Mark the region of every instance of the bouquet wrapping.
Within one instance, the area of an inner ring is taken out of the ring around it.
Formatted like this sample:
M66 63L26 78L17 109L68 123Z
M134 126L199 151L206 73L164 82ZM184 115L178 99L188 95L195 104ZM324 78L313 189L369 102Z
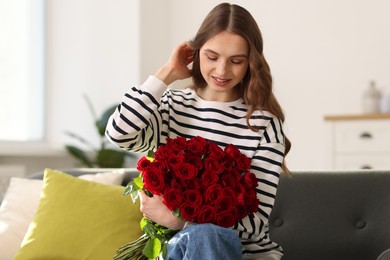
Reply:
M231 144L222 149L213 142L208 141L201 137L198 136L188 139L182 137L168 138L166 145L159 146L157 150L140 159L136 165L141 174L128 184L124 194L129 195L136 201L139 190L144 190L148 196L159 195L163 197L163 202L173 213L189 222L198 223L212 223L224 227L232 227L238 221L247 216L251 216L258 211L259 201L256 195L257 180L255 175L250 170L250 159L242 153L235 145ZM144 233L140 238L125 245L117 250L115 260L136 259L154 259L158 256L165 256L167 243L178 231L171 230L147 219L142 218L140 225Z

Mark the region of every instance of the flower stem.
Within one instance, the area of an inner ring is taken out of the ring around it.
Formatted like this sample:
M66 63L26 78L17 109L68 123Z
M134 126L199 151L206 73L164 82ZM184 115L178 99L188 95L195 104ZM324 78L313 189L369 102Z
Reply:
M113 259L114 260L147 260L148 258L144 255L143 254L143 249L147 243L149 239L150 238L145 235L145 234L141 236L141 237L134 241L128 243L117 250L116 254Z

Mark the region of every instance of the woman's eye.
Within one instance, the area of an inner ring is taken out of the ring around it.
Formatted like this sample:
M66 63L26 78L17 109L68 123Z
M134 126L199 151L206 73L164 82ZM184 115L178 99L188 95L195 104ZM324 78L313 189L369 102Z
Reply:
M208 59L212 61L216 61L218 58L217 57L207 56Z
M231 63L235 64L239 64L243 61L239 60L231 60Z

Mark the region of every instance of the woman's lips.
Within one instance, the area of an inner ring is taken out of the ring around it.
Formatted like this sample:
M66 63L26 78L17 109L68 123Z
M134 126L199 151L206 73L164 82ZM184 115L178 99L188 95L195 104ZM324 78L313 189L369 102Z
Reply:
M215 85L222 86L226 86L230 81L230 79L225 79L217 77L212 76L212 78L214 82Z

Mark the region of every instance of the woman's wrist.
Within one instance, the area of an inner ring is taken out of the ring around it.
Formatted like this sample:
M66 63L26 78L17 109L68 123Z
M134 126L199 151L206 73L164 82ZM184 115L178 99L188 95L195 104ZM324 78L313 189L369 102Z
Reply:
M184 228L186 221L182 218L178 217L177 216L174 224L173 222L173 224L170 228L170 229L175 230L182 230Z
M153 75L162 81L167 85L169 85L175 81L176 81L176 78L174 76L175 73L173 71L169 66L166 65L162 67Z

